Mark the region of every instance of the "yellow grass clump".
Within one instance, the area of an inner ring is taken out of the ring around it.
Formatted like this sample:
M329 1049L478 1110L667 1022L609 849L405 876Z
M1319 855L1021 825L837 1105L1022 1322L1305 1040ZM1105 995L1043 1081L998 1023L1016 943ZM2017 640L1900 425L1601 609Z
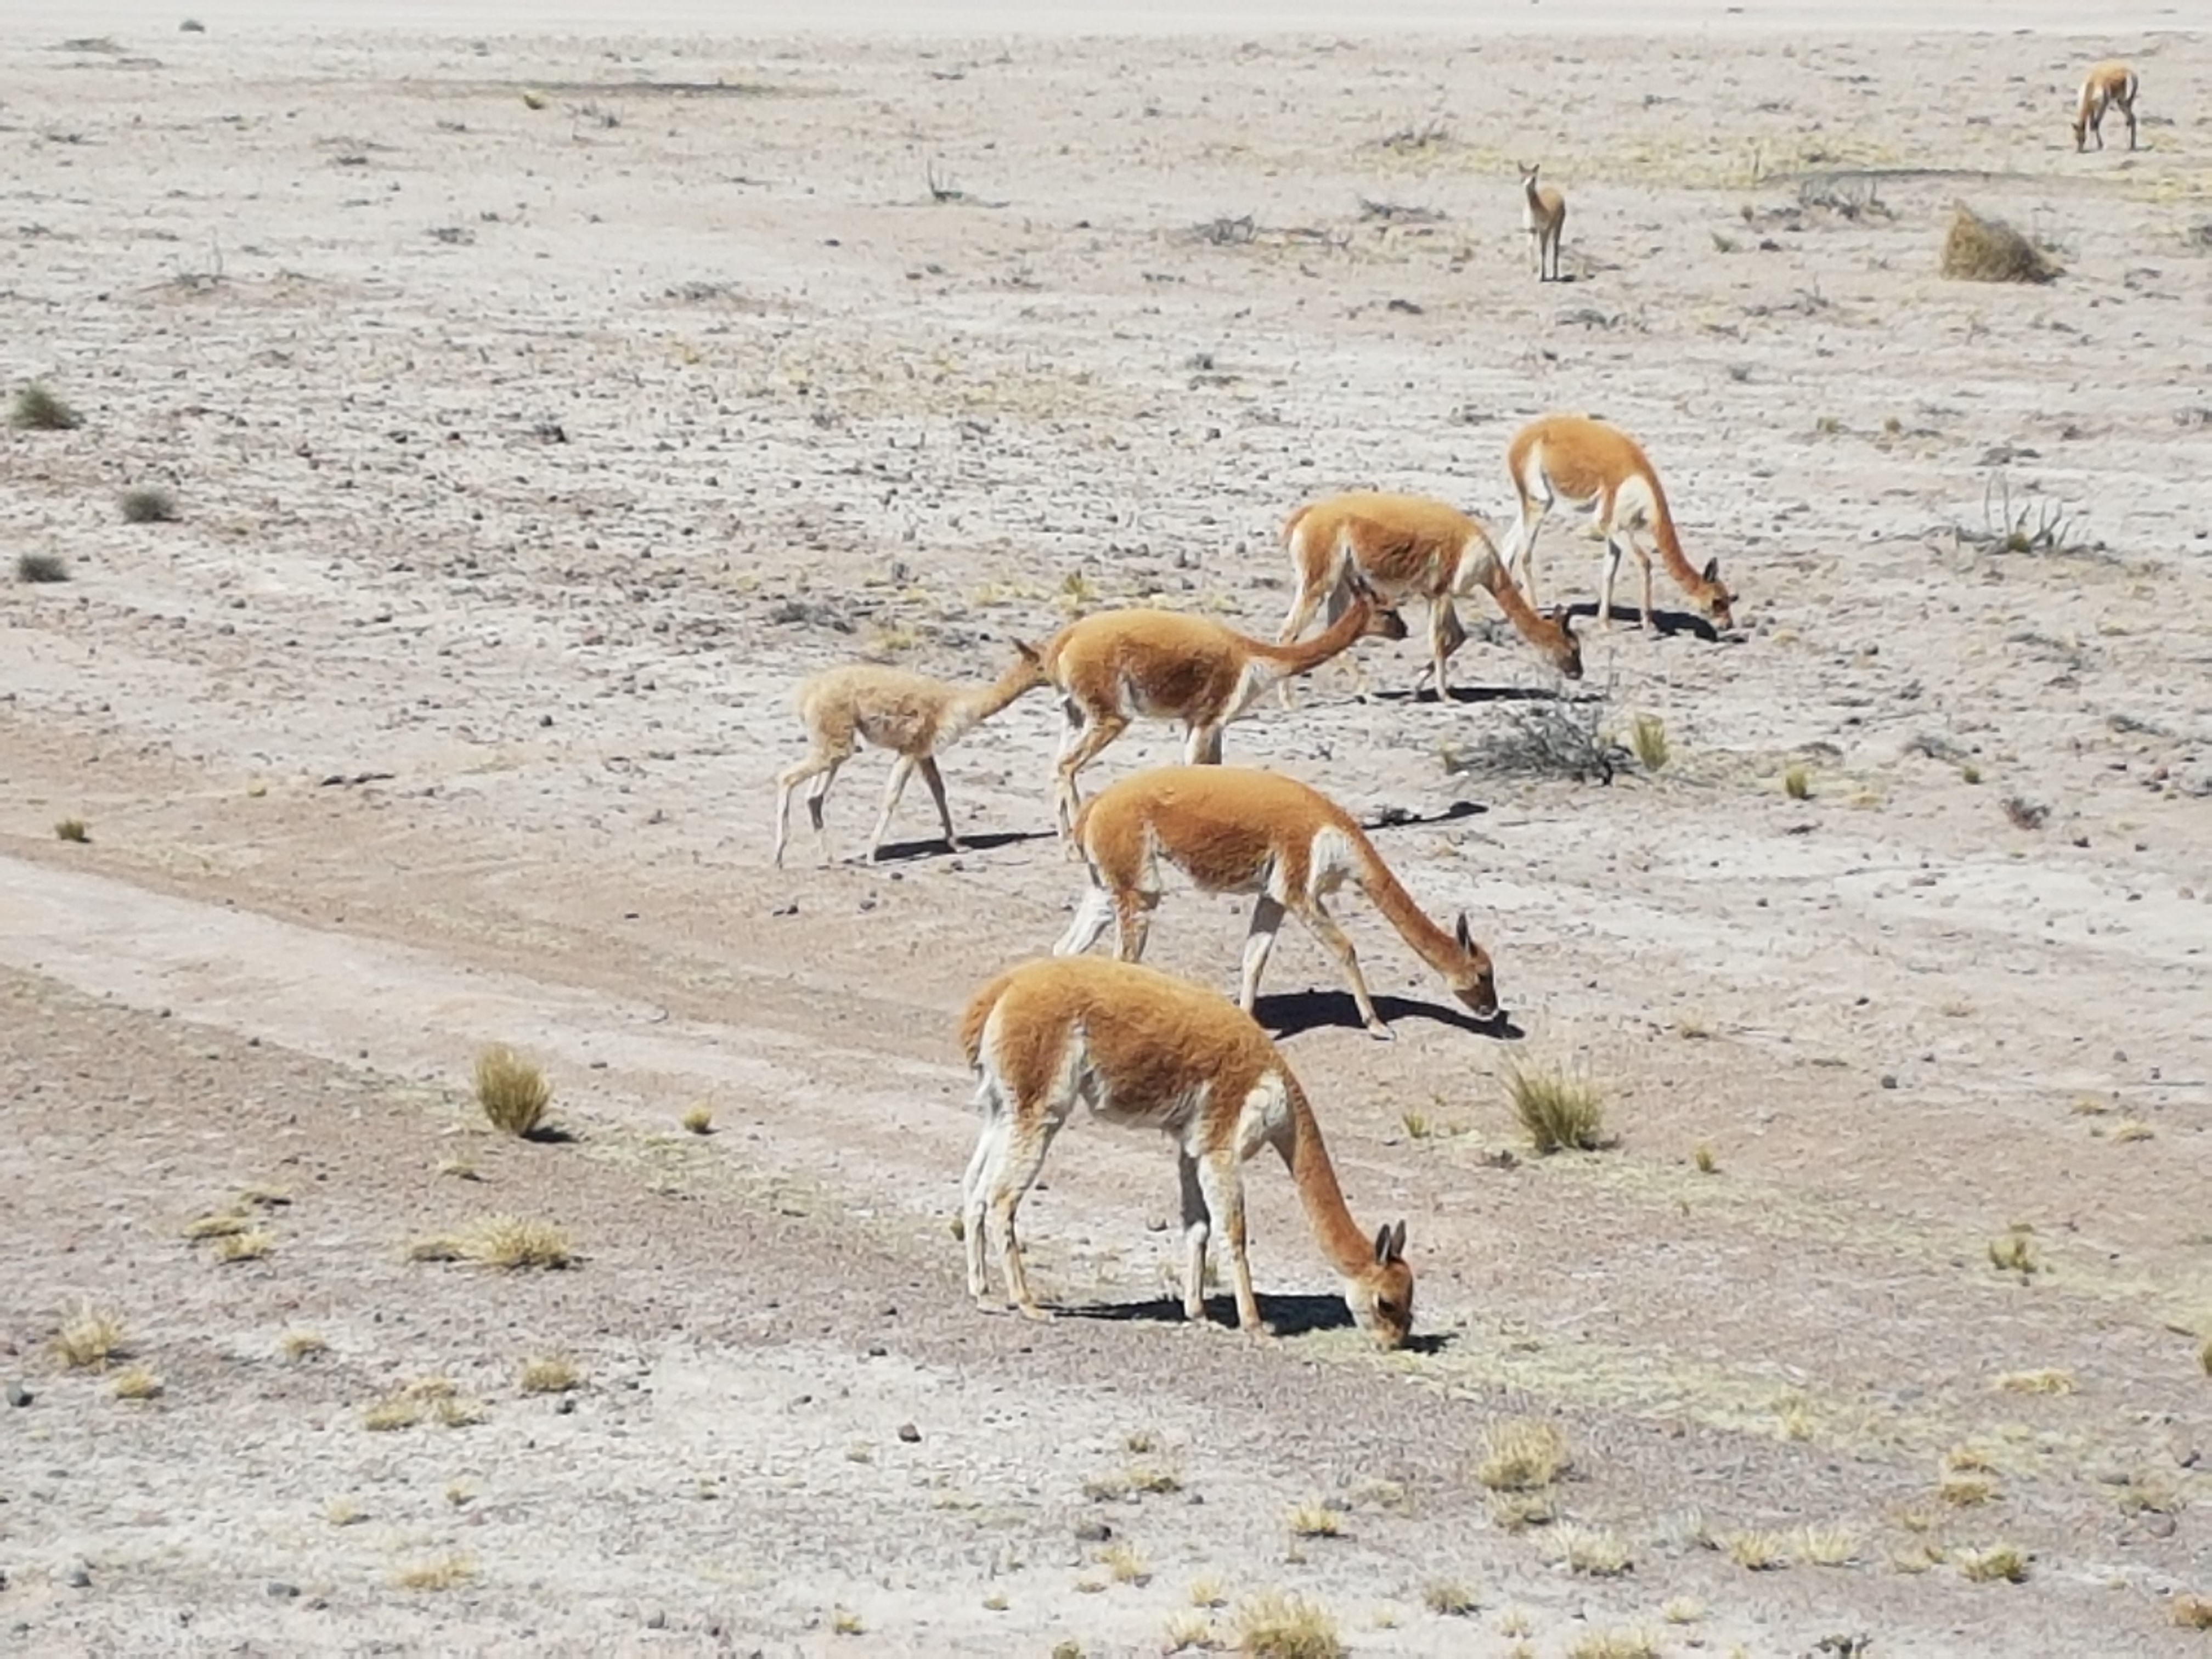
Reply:
M122 1357L128 1350L127 1338L118 1316L87 1301L64 1315L61 1327L51 1343L51 1351L68 1369L104 1370L111 1359Z
M163 1380L144 1364L133 1364L118 1372L111 1385L116 1399L128 1401L144 1401L159 1397L164 1391Z
M319 1332L303 1328L293 1328L282 1333L278 1340L278 1346L287 1359L295 1363L328 1350L328 1342Z
M2191 1594L2183 1594L2175 1598L2171 1607L2172 1622L2181 1628L2202 1631L2212 1631L2212 1597Z
M1954 1559L1962 1577L1977 1583L1996 1582L2023 1583L2028 1577L2028 1559L2014 1545L2001 1543L1982 1549L1960 1552Z
M392 1582L398 1588L416 1590L442 1590L455 1588L474 1577L476 1571L475 1562L465 1555L453 1553L404 1566L394 1572Z
M1205 1613L1194 1609L1182 1609L1170 1614L1164 1633L1163 1651L1170 1655L1195 1650L1212 1650L1222 1646L1222 1640L1212 1620Z
M1309 1503L1292 1510L1289 1517L1289 1527L1294 1535L1303 1538L1336 1537L1342 1534L1341 1518L1338 1512L1319 1503Z
M1941 256L1940 272L1946 278L1995 283L2046 283L2063 274L2060 267L2025 236L2002 221L1981 217L1962 203L1957 204Z
M1504 1419L1489 1425L1484 1434L1485 1453L1476 1469L1477 1478L1483 1486L1495 1492L1530 1492L1553 1485L1571 1461L1565 1433L1553 1423L1526 1419Z
M1591 1632L1580 1638L1567 1650L1568 1659L1661 1659L1662 1649L1652 1633L1638 1628Z
M422 1261L467 1261L507 1270L527 1268L559 1269L570 1266L575 1259L564 1231L547 1221L505 1214L484 1215L454 1232L417 1238L407 1246L408 1260Z
M692 1105L684 1114L681 1121L682 1126L687 1132L695 1135L704 1136L713 1133L713 1113L710 1108L702 1103Z
M1256 1594L1238 1605L1235 1619L1238 1650L1256 1659L1341 1659L1347 1653L1334 1621L1323 1607L1292 1593L1269 1590Z
M2024 1394L2059 1395L2075 1393L2075 1381L2072 1371L2061 1369L2040 1369L2002 1374L1996 1380L1996 1387L2002 1391Z
M564 1393L580 1388L581 1379L578 1368L572 1361L562 1356L539 1356L526 1359L521 1371L520 1383L522 1392L531 1394Z
M1564 1523L1554 1529L1547 1543L1549 1559L1567 1567L1571 1572L1590 1577L1615 1577L1627 1572L1633 1564L1627 1547L1617 1535L1607 1531Z
M526 1139L538 1132L552 1093L551 1085L538 1067L523 1059L507 1045L493 1045L478 1054L475 1065L475 1087L477 1100L489 1122L504 1133Z
M1505 1079L1510 1100L1519 1121L1538 1154L1549 1154L1561 1150L1596 1151L1613 1145L1604 1129L1604 1098L1593 1081L1554 1065L1540 1072L1510 1066Z

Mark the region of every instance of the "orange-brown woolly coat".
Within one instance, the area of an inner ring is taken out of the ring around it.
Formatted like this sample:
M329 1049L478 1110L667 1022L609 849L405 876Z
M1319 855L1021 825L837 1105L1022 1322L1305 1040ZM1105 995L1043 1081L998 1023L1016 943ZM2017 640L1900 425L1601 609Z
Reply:
M1630 435L1602 422L1577 415L1553 414L1531 422L1517 433L1508 447L1508 465L1519 501L1519 516L1504 559L1509 571L1520 571L1531 604L1535 602L1533 548L1540 521L1554 501L1591 512L1593 521L1607 540L1607 559L1600 609L1601 625L1610 626L1612 586L1624 550L1633 550L1643 569L1643 626L1652 625L1652 560L1638 537L1647 530L1672 578L1720 629L1733 627L1732 597L1722 583L1717 559L1709 561L1702 573L1691 565L1681 548L1664 489L1644 449Z

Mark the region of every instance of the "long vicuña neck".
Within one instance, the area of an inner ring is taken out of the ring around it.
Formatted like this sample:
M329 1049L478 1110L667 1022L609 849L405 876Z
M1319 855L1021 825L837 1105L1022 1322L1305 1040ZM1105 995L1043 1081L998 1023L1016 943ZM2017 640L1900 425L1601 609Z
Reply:
M1036 671L1027 661L1018 659L995 682L987 687L966 689L953 699L939 737L940 741L960 734L1002 711L1010 703L1041 683Z
M1683 553L1666 497L1655 475L1645 474L1645 482L1651 497L1653 539L1671 576L1686 592L1694 596L1704 594L1707 585L1702 574L1692 566Z
M1534 609L1498 561L1492 559L1484 585L1510 623L1524 639L1540 647L1549 648L1559 643L1559 625L1544 617Z
M1358 1278L1374 1263L1373 1243L1348 1212L1332 1163L1309 1103L1297 1079L1285 1073L1285 1080L1291 1115L1291 1140L1284 1155L1317 1244L1339 1274L1347 1279Z
M1246 641L1253 657L1265 666L1265 672L1273 679L1285 678L1310 671L1349 647L1362 636L1372 616L1371 602L1357 599L1340 618L1321 634L1307 641L1285 647L1257 641Z
M1452 935L1434 923L1400 882L1358 827L1350 824L1352 843L1358 863L1357 878L1370 901L1407 944L1431 968L1448 979L1466 969L1467 956Z

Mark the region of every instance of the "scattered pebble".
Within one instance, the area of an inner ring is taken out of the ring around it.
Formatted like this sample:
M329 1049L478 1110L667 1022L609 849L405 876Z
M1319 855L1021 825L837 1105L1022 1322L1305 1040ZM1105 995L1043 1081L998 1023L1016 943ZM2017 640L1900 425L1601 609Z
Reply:
M896 1431L897 1437L902 1442L912 1443L920 1442L922 1437L921 1431L914 1423L907 1422L900 1425Z
M270 1580L264 1586L265 1594L271 1599L284 1600L296 1599L301 1592L296 1585L283 1581Z
M11 1380L5 1385L5 1398L9 1407L24 1407L32 1404L35 1395L19 1380Z
M1113 1537L1113 1528L1104 1521L1097 1519L1087 1519L1078 1522L1074 1529L1074 1535L1078 1541L1088 1543L1103 1543Z

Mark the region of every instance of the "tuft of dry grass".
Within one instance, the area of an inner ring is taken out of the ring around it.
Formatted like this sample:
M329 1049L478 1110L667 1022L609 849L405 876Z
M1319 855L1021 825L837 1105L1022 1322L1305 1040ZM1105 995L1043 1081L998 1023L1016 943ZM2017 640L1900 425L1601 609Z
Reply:
M173 493L161 486L139 486L124 491L119 498L120 512L125 522L134 524L165 523L174 522L179 516L177 501Z
M187 1224L182 1234L188 1240L198 1241L239 1234L251 1230L252 1223L249 1217L235 1210L202 1215Z
M32 382L18 389L10 408L9 424L19 430L52 431L75 429L82 425L82 416L70 404L40 383Z
M682 1127L690 1133L699 1136L706 1136L713 1132L713 1111L704 1103L693 1104L681 1118Z
M1293 1594L1268 1589L1249 1597L1236 1609L1235 1624L1239 1651L1257 1659L1343 1659L1347 1650L1340 1637L1334 1620L1322 1605Z
M839 1607L833 1609L831 1620L831 1628L834 1633L842 1636L858 1636L865 1633L866 1626L861 1616L852 1610Z
M1570 1465L1571 1456L1565 1436L1555 1423L1518 1418L1500 1419L1488 1425L1484 1434L1484 1455L1477 1467L1477 1479L1492 1492L1528 1492L1552 1486Z
M1126 1542L1116 1542L1107 1547L1098 1556L1098 1562L1107 1569L1115 1582L1141 1586L1149 1583L1152 1575L1150 1566L1140 1552L1133 1546Z
M1556 1065L1538 1072L1510 1065L1505 1078L1508 1097L1518 1120L1540 1156L1563 1150L1600 1151L1614 1144L1604 1131L1605 1097L1593 1081Z
M1526 1492L1490 1492L1486 1496L1486 1506L1492 1522L1504 1531L1515 1534L1532 1527L1548 1525L1558 1518L1557 1495L1549 1488Z
M393 1573L392 1583L398 1588L413 1590L443 1590L456 1588L475 1577L477 1569L473 1559L457 1552L401 1567Z
M2061 268L2024 235L2001 220L1981 217L1960 202L1957 206L1942 252L1939 269L1945 278L1993 283L2047 283L2063 273Z
M1797 1558L1808 1565L1826 1567L1850 1566L1859 1559L1859 1538L1849 1528L1808 1526L1799 1530L1795 1540Z
M1547 1559L1577 1574L1593 1577L1617 1577L1630 1571L1633 1563L1626 1545L1616 1534L1606 1530L1563 1523L1553 1530L1547 1541Z
M1228 1604L1225 1587L1219 1575L1206 1574L1193 1580L1187 1588L1186 1598L1194 1607L1210 1609L1219 1608Z
M2070 1395L2075 1391L2075 1377L2070 1370L2053 1368L2008 1372L1996 1378L1995 1387L2001 1391L2033 1395Z
M307 1328L294 1328L283 1332L278 1340L278 1347L287 1359L295 1363L328 1350L329 1344L320 1333Z
M1661 1659L1662 1650L1654 1634L1641 1629L1621 1629L1587 1633L1567 1649L1567 1659Z
M1662 721L1656 716L1640 714L1635 717L1631 731L1631 746L1639 763L1645 771L1656 773L1664 769L1671 757L1671 746Z
M51 1352L70 1370L104 1370L111 1360L126 1356L130 1345L119 1317L87 1300L64 1315L59 1329L50 1343Z
M2008 1543L1999 1543L1983 1549L1959 1552L1953 1559L1962 1577L1977 1583L1997 1582L2024 1583L2029 1575L2028 1559L2019 1548Z
M357 1524L368 1518L366 1510L350 1497L340 1496L328 1500L324 1506L324 1516L327 1524L340 1528Z
M1940 1477L1936 1495L1945 1503L1961 1508L1978 1507L1990 1503L1998 1495L1997 1483L1986 1474L1965 1470L1948 1470Z
M526 1268L558 1269L572 1266L574 1257L565 1231L548 1221L501 1213L484 1216L450 1234L428 1236L411 1241L407 1249L407 1259L418 1261L467 1261L508 1271Z
M568 1392L580 1387L580 1373L574 1362L563 1356L539 1356L526 1359L520 1372L520 1388L525 1394L555 1394Z
M1705 1615L1705 1605L1694 1597L1677 1596L1669 1599L1661 1608L1662 1617L1669 1624L1681 1626L1698 1623Z
M1699 1174L1710 1176L1718 1172L1718 1166L1716 1154L1709 1145L1700 1143L1693 1151L1693 1165Z
M1783 787L1788 799L1802 801L1808 799L1811 793L1809 772L1802 764L1790 766L1784 774Z
M2172 1623L2181 1628L2200 1631L2212 1631L2212 1597L2192 1594L2183 1594L2176 1596L2171 1604L2170 1615Z
M503 1133L526 1139L538 1133L552 1093L551 1086L540 1068L523 1059L505 1044L487 1047L475 1061L474 1078L476 1097L488 1121Z
M1790 1540L1779 1534L1760 1531L1743 1531L1725 1534L1717 1540L1727 1557L1737 1565L1752 1571L1774 1571L1789 1565L1790 1559Z
M144 1364L132 1364L117 1374L112 1385L114 1397L125 1401L144 1401L159 1397L164 1391L163 1379Z
M424 1420L427 1412L426 1401L402 1391L374 1402L363 1410L362 1421L364 1428L373 1432L390 1432L416 1426Z
M25 551L17 556L15 568L18 582L31 585L60 583L69 580L69 570L65 561L57 554Z
M1334 1538L1342 1534L1342 1520L1339 1512L1319 1503L1310 1503L1293 1509L1287 1520L1292 1535L1301 1538Z
M57 838L64 842L76 844L87 844L91 840L88 826L83 819L72 817L58 820L54 827Z
M2049 808L2041 804L2030 801L2019 794L2006 797L2002 805L2005 816L2015 827L2024 830L2035 830L2042 827L2048 816Z
M1164 1628L1163 1651L1170 1655L1188 1651L1216 1650L1222 1645L1222 1637L1206 1614L1195 1609L1181 1609L1170 1614Z
M2023 1280L2042 1269L2028 1235L2021 1231L2014 1231L2000 1239L1991 1241L1988 1247L1988 1255L1992 1266L2000 1271L2017 1273Z
M233 1264L264 1259L273 1251L274 1237L267 1230L255 1228L217 1237L215 1241L214 1259L218 1264Z
M1423 1593L1424 1605L1432 1613L1441 1616L1468 1618L1479 1610L1480 1604L1474 1594L1458 1583L1448 1581L1433 1581L1425 1587Z

